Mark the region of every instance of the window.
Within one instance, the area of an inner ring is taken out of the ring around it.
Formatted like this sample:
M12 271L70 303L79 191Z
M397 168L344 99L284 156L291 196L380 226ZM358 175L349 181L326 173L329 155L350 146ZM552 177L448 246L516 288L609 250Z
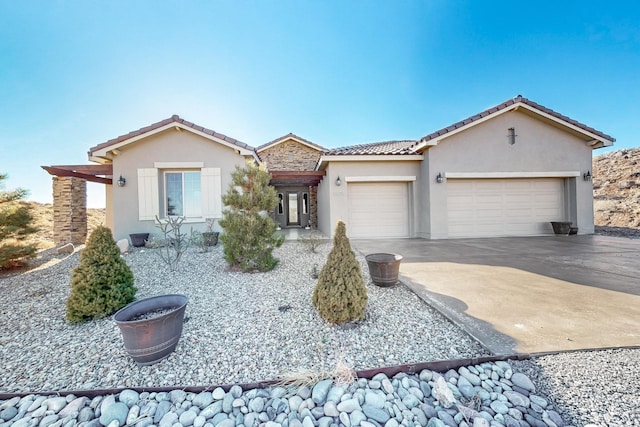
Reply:
M302 200L302 214L306 214L305 215L309 213L308 203L309 203L308 197L308 193L303 193Z
M176 215L191 218L222 218L222 201L221 168L205 168L195 162L172 162L166 163L156 162L154 168L141 168L137 170L138 180L138 217L140 221L155 220L156 216L163 217Z
M174 216L197 217L202 216L201 185L201 175L199 171L174 171L165 173L166 211L166 216Z
M279 202L278 205L278 214L281 215L284 213L284 198L282 193L278 193Z

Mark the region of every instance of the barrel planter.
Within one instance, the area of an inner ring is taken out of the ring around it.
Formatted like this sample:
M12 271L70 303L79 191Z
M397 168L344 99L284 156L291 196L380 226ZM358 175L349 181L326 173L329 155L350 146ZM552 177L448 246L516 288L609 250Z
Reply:
M571 229L572 222L563 222L559 221L561 222L551 222L552 227L555 234L558 235L567 235L570 233Z
M400 263L403 257L401 255L389 253L373 253L365 256L368 266L371 278L374 284L383 287L394 286L398 281Z
M136 233L134 234L130 234L129 237L130 237L132 246L137 247L141 247L145 246L145 244L149 237L149 233Z
M138 365L151 365L169 356L175 349L182 334L184 314L188 300L187 296L179 294L170 294L137 300L116 312L113 317L121 332L126 351Z
M218 242L219 234L219 232L202 232L202 236L203 242L205 246L216 246Z

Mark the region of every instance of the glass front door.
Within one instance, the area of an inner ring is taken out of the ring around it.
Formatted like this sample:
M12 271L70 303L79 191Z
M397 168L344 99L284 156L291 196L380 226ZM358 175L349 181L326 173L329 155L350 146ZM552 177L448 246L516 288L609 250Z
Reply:
M287 194L288 200L288 209L287 214L288 212L287 225L300 225L299 212L299 192L292 192Z

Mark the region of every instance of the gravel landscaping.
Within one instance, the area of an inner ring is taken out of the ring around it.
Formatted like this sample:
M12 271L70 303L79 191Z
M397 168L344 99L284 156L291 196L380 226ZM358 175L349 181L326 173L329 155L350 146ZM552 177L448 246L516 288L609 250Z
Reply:
M124 424L115 418L126 416L126 424L140 427L181 425L199 427L329 427L343 425L367 427L432 426L607 426L640 425L640 348L566 353L523 360L469 366L443 373L423 371L418 375L399 374L389 380L382 373L370 380L360 379L347 387L329 382L287 391L278 387L266 390L233 388L198 394L181 391L186 386L208 386L256 382L330 370L342 363L356 370L436 360L465 358L487 355L487 351L403 286L381 288L371 284L363 255L358 255L367 284L369 300L367 319L359 324L335 327L324 323L310 303L315 280L311 271L323 265L331 245L325 242L314 255L301 242L287 242L275 252L282 262L273 272L252 274L227 271L220 246L205 254L190 249L176 272L169 272L153 249L134 249L124 257L133 270L139 298L168 293L184 293L190 297L182 339L173 355L153 366L139 367L126 354L119 331L111 318L73 326L64 320L71 270L78 264L79 254L44 262L31 271L0 276L0 367L0 392L50 392L101 388L176 387L171 393L137 393L130 390L115 396L98 396L93 399L49 394L47 398L31 395L0 402L0 427L19 426L97 427ZM444 398L437 382L441 373L453 395Z
M409 363L487 355L487 351L403 286L380 288L370 282L364 257L358 256L367 283L369 302L366 320L359 324L339 327L329 325L320 318L311 304L311 296L315 282L311 275L314 265L321 268L331 247L330 243L322 244L317 253L311 253L301 242L287 242L274 253L282 261L273 272L252 274L228 271L219 245L206 254L190 248L177 270L171 273L152 249L134 249L125 257L134 274L138 298L180 292L189 296L183 335L175 352L168 358L153 366L139 367L125 353L119 331L111 318L70 326L64 318L71 271L78 263L79 255L75 254L54 265L0 278L2 328L0 332L0 364L3 368L0 390L7 392L35 392L119 387L186 386L245 383L289 377L301 373L331 370L340 361L357 370Z

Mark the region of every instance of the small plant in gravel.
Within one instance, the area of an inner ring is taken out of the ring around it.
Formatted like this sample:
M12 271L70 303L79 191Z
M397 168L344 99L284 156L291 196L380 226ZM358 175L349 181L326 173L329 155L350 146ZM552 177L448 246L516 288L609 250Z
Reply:
M331 379L337 385L346 387L358 380L355 369L345 362L344 355L340 354L336 358L335 364L331 370L324 369L303 371L290 373L281 376L276 385L280 386L291 387L295 389L305 386L311 388L319 382L324 380Z
M269 185L270 175L263 166L256 166L248 162L245 168L236 167L227 193L222 196L222 201L228 208L223 213L223 218L218 222L224 231L219 238L224 246L224 257L230 267L248 272L259 271L270 271L277 265L278 261L272 254L273 250L283 244L284 237L276 232L277 224L267 213L277 207L278 201L276 190Z
M81 253L79 265L73 270L70 295L66 303L66 319L73 323L78 323L101 318L111 314L133 301L137 290L134 285L133 273L120 255L120 251L113 238L110 229L99 225L88 238L86 246Z
M200 252L204 253L210 251L210 245L206 244L206 242L203 236L203 233L199 231L191 229L189 239L190 243L198 248Z
M359 264L351 247L350 242L346 234L346 227L343 221L338 221L336 228L333 246L326 263L322 268L313 294L312 301L319 314L328 322L337 324L364 319L367 302L367 291Z
M188 248L191 242L187 234L182 232L181 227L186 217L178 216L170 216L163 220L156 216L156 225L161 231L163 235L162 241L163 243L159 248L158 253L165 264L173 271L177 268L178 264L184 253Z
M313 231L307 235L302 237L301 239L304 244L309 252L313 253L317 253L319 246L323 243L322 234L317 231Z
M319 274L318 264L314 264L312 267L311 274L311 276L314 280L319 278Z

